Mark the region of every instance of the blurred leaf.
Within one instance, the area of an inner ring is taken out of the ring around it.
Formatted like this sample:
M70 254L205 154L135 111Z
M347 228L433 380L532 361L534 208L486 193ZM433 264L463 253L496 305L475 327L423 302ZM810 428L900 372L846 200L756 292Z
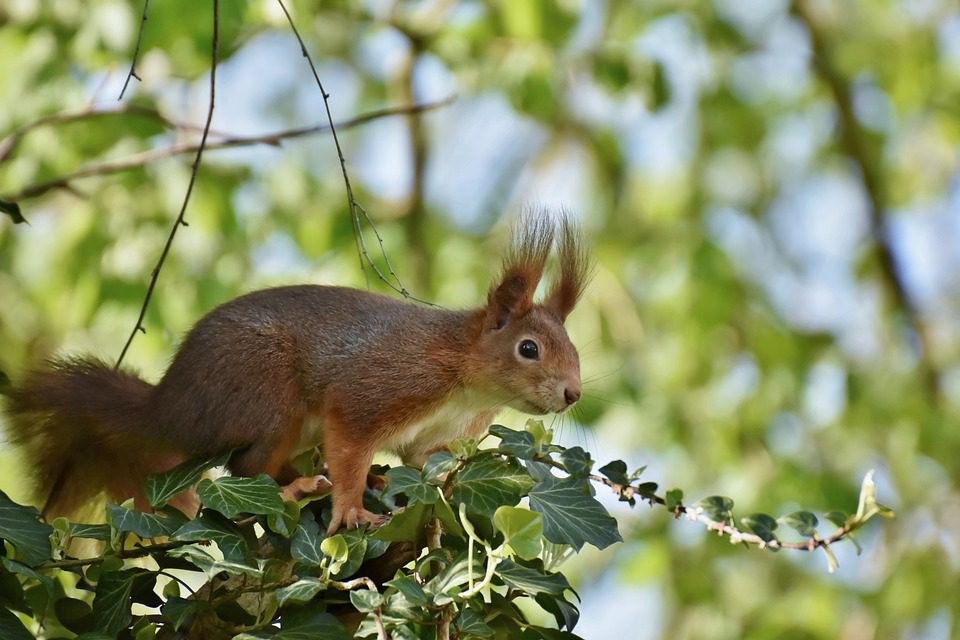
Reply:
M0 198L0 211L8 215L12 219L15 224L27 223L27 220L22 216L20 208L17 203Z
M50 536L53 531L51 526L41 521L39 512L35 508L20 505L12 501L4 492L0 490L0 538L7 540L17 549L17 559L30 566L36 566L51 558L51 547Z
M801 535L808 537L815 537L817 534L816 528L818 524L818 519L814 514L808 511L798 511L787 515L782 518L785 523L797 531Z
M735 502L730 498L722 496L710 496L697 502L695 506L702 508L707 516L716 522L727 522L732 516L732 510Z
M778 525L777 521L768 514L760 513L756 513L742 517L741 522L746 526L748 530L755 534L763 540L768 543L778 540L773 532L777 529Z
M27 630L17 616L11 611L0 606L0 636L5 640L34 640L34 635Z

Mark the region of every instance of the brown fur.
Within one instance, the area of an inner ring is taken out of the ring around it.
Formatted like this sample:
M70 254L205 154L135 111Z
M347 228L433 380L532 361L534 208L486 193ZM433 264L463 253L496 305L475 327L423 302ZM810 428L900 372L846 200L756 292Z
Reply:
M533 300L554 242L555 226L542 214L530 214L518 223L513 245L483 307L462 312L427 308L355 289L304 285L257 291L228 302L209 313L189 332L164 377L155 387L124 370L117 371L93 359L64 359L26 376L13 391L9 407L13 439L27 450L41 492L49 495L47 514L70 513L101 491L118 500L138 493L147 474L164 470L183 458L234 450L229 469L244 476L264 472L289 481L289 461L299 445L311 446L322 439L333 491L332 531L344 523L353 526L378 519L363 508L362 497L371 460L377 450L390 447L409 461L422 463L428 454L460 435L478 435L503 405L538 414L566 410L580 395L579 360L562 324L586 286L587 260L575 227L565 218L559 223L559 277L542 305ZM531 339L539 346L539 360L520 357L517 345ZM310 415L323 421L320 433L307 432Z

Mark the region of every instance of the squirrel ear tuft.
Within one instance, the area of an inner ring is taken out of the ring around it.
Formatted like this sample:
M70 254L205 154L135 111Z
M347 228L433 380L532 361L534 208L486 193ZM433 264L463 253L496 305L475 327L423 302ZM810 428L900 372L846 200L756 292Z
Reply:
M561 220L558 252L560 272L559 277L543 302L543 306L563 321L574 308L586 287L591 269L589 255L584 245L578 226L565 213Z
M533 296L541 279L545 265L553 244L554 228L547 215L544 211L524 212L514 227L514 236L512 248L505 259L501 277L488 293L487 316L487 326L493 329L501 329L513 318L521 317L528 312L533 305Z

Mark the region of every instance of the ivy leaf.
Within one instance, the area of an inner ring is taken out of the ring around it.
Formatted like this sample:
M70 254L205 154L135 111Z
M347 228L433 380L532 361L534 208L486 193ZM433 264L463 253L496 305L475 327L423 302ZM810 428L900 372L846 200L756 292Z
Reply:
M408 602L417 607L423 607L429 605L429 599L421 586L409 576L398 571L396 577L389 581L385 582L385 586L396 588L405 597Z
M382 495L386 498L401 493L408 496L412 502L418 502L434 503L438 498L438 493L436 485L425 482L421 473L409 467L397 467L389 469L386 473L388 484Z
M161 615L170 622L174 631L176 631L189 624L197 614L209 608L209 604L202 600L194 599L190 600L179 598L170 598L161 606Z
M276 591L277 603L277 607L282 607L287 604L299 604L308 602L314 598L320 591L326 589L325 585L320 579L313 577L306 577L298 580L292 584L281 588Z
M338 536L342 539L346 547L346 555L343 562L339 568L335 569L331 566L331 574L334 579L341 579L351 575L359 569L365 558L368 545L368 537L364 531L359 529L345 530L344 532ZM326 553L326 549L322 543L320 548Z
M93 604L93 618L96 629L114 635L130 625L132 618L130 610L130 599L134 581L138 574L137 570L107 572L101 575L96 587L96 594Z
M161 536L167 536L174 532L183 523L169 517L138 511L121 505L107 504L107 511L108 520L117 530L132 532L143 538L151 538Z
M170 499L199 482L204 471L210 468L225 465L231 455L227 453L213 458L188 460L162 474L148 476L145 486L144 494L148 502L155 508L163 507Z
M494 525L505 536L505 543L509 545L519 557L529 560L538 556L541 551L541 541L543 534L543 519L541 514L525 509L516 507L502 506L497 509L494 515Z
M454 456L448 451L439 451L432 454L425 463L422 469L422 476L423 480L428 481L437 479L442 474L447 473L456 467L458 462Z
M489 426L489 433L501 439L498 449L504 452L518 457L524 459L529 459L533 457L536 451L534 444L534 436L531 432L514 430L497 424Z
M756 513L745 516L741 518L741 523L765 542L768 543L778 541L774 533L778 526L777 521L769 515L764 513ZM773 550L778 550L774 547L769 547Z
M0 491L0 538L7 540L16 548L18 560L29 566L36 566L51 558L51 544L50 537L53 532L53 528L41 520L39 512L36 508L20 505L11 500L4 491Z
M308 511L301 514L300 525L295 531L291 539L290 549L291 555L294 559L310 566L319 566L324 556L321 547L321 541L319 535L319 526L312 514Z
M673 513L682 503L684 492L680 489L675 488L667 491L665 495L666 508Z
M592 469L593 463L589 454L579 446L576 446L565 450L561 454L561 458L567 471L571 476L584 479L588 477Z
M569 602L561 595L538 594L535 598L536 602L546 611L553 615L557 623L558 628L566 627L568 630L572 630L576 625L579 620L580 614L578 608Z
M826 513L824 517L837 527L841 528L845 526L849 518L849 517L846 513L839 511L833 511Z
M611 544L622 541L615 519L611 517L599 502L585 491L584 482L573 477L559 480L553 476L547 476L529 492L530 509L539 512L543 515L543 534L546 539L555 543L568 543L578 550L587 542L601 549L605 548Z
M548 573L518 564L508 559L501 562L497 567L496 573L505 583L528 594L535 595L544 593L558 595L571 588L565 576L559 573Z
M378 608L383 606L384 602L383 595L378 592L366 589L350 591L350 600L352 605L359 611L363 613L368 613Z
M230 519L244 513L265 515L272 514L281 515L285 513L283 503L279 495L280 489L276 482L264 473L253 478L237 477L222 477L215 480L204 480L200 482L197 492L204 505L218 511Z
M609 479L612 483L624 486L629 485L630 481L627 475L627 467L625 462L621 460L615 460L599 468L599 472Z
M808 511L798 511L787 515L782 518L783 522L797 531L800 535L808 537L815 537L817 534L816 528L818 524L818 519L814 514Z
M15 224L26 223L28 222L22 215L19 205L15 202L0 198L0 212L6 213L11 218Z
M731 518L731 513L735 502L730 498L722 496L710 496L697 502L695 506L702 508L709 518L717 522L725 522Z
M470 608L465 608L457 619L456 623L462 636L471 636L483 638L487 638L494 635L494 631L485 621L482 615L476 611Z
M350 640L351 637L341 623L332 615L323 611L321 607L316 605L306 605L308 606L288 609L282 618L280 631L271 637L275 640Z
M411 541L416 539L422 532L424 527L432 512L430 505L423 502L418 502L394 514L388 522L373 534L374 539L393 542Z
M110 526L105 524L92 524L70 523L69 532L70 537L79 538L91 539L103 541L109 541L111 532Z
M178 541L201 541L210 540L216 543L227 562L245 563L249 555L248 546L236 524L215 512L205 511L201 516L187 523L175 531L171 536L171 540Z
M518 462L513 459L506 460L493 456L476 459L467 464L457 477L453 493L454 502L466 504L469 511L479 515L491 517L499 506L505 505L512 506L518 503L522 495L528 491L533 484L533 480Z
M5 607L0 607L0 636L5 640L34 640L34 635L27 630L17 616L10 610Z

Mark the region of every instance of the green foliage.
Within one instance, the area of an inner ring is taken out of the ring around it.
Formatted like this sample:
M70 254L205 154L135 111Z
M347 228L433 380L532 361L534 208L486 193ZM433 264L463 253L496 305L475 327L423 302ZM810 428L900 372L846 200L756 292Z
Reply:
M343 638L381 628L398 638L433 638L433 627L453 621L464 637L489 637L536 624L526 608L504 607L498 596L513 604L522 600L556 622L557 629L540 628L544 637L575 637L571 632L579 618L576 595L567 578L544 560L558 548L580 549L586 544L602 549L622 539L616 522L592 495L595 482L621 493L635 488L591 475L591 457L581 447L565 448L551 443L541 424L531 421L531 431L515 431L496 424L490 431L501 439L496 448L460 447L471 455L434 454L423 470L401 467L387 469L388 486L371 497L394 508L391 521L378 530L346 530L325 537L322 524L329 518L330 498L302 501L291 532L277 532L270 519L278 512L279 488L269 477L200 479L205 466L222 460L190 461L147 481L159 504L178 495L161 487L196 488L204 507L192 520L175 511L144 513L125 505L106 505L107 525L83 525L59 519L51 526L37 519L36 510L18 505L3 495L0 537L9 543L0 574L0 602L21 614L0 616L4 637L19 638L30 626L106 635L160 633L162 629L186 631L199 637ZM867 476L857 514L842 524L849 531L887 510L877 503L871 476ZM740 519L750 531L774 549L776 521L763 513ZM732 521L733 500L711 496L697 507L718 519L707 526L722 526ZM783 518L802 535L817 539L815 515L798 511ZM89 538L104 542L99 556L72 558L72 539ZM642 469L627 477L621 460L605 465L607 477L635 481ZM62 573L73 573L76 589L54 589ZM39 588L48 593L39 607L24 595ZM683 495L674 490L669 509L694 514L678 501ZM350 604L354 615L324 613ZM159 615L145 617L134 604L158 610ZM639 496L653 504L667 502L652 493ZM359 614L364 619L357 630L348 622ZM156 568L149 570L139 558L150 556ZM391 577L375 581L370 574ZM180 570L173 581L169 569ZM525 497L531 509L519 506Z

